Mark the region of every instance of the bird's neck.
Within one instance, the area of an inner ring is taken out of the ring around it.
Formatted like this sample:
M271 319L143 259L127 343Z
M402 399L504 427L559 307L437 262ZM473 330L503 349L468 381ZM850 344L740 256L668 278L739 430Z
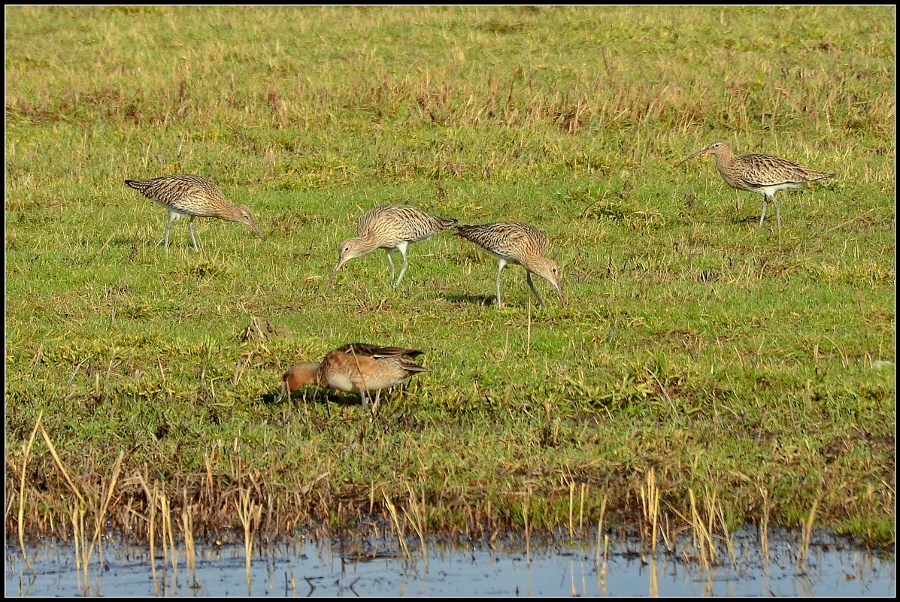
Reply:
M546 271L546 262L544 258L540 257L531 257L525 256L519 259L520 264L529 271L536 275L546 279L544 275Z
M356 241L357 257L371 252L378 248L380 243L377 236L372 231L368 231L367 233L357 238Z
M724 147L719 149L715 154L716 165L720 172L728 167L735 157L735 155L730 148Z
M240 209L237 205L227 204L222 204L216 208L216 215L221 218L232 221L243 221L243 217L241 213Z

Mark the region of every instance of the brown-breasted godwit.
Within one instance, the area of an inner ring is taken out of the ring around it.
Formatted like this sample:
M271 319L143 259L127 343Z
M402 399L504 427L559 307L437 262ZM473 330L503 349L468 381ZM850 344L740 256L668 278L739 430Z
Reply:
M351 343L328 352L321 363L305 363L294 365L283 374L281 393L277 401L299 388L310 384L348 392L359 392L363 406L369 406L368 391L376 391L375 404L377 404L381 390L398 384L413 374L428 371L412 359L423 353L421 350L389 346L381 346L363 343Z

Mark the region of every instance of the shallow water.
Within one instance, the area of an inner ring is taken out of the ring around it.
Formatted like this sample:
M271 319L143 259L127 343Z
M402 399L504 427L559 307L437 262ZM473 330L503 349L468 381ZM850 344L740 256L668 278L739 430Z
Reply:
M405 555L395 541L342 543L334 541L297 541L271 545L252 553L248 576L243 545L196 545L196 575L186 566L183 545L175 544L178 555L176 566L157 549L155 568L149 561L149 547L107 542L103 546L103 566L96 551L88 565L87 580L77 565L75 547L69 544L38 542L25 546L36 575L25 565L18 542L6 542L5 594L12 597L49 596L229 596L465 596L844 596L895 597L895 550L875 552L855 546L849 540L824 536L814 537L807 556L805 571L797 563L799 537L786 532L770 536L769 560L762 555L757 534L743 531L734 536L731 554L720 541L716 565L703 565L689 538L678 542L676 553L664 553L661 541L655 554L641 559L639 539L611 540L605 554L593 544L556 543L528 549L519 541L495 542L493 549L481 544L462 546L431 545L424 556L417 540L408 542Z

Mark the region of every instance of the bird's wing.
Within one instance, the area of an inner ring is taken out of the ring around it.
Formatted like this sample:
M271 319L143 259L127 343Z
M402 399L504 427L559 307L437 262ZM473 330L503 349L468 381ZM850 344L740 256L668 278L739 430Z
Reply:
M407 356L414 357L423 353L422 350L390 346L382 346L365 343L350 343L335 350L344 353L366 356L376 358L402 356Z

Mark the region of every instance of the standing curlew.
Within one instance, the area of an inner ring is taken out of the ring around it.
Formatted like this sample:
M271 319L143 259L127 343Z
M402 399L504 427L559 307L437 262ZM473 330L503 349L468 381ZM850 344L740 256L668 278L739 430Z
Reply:
M200 176L194 175L171 175L142 180L125 180L125 183L168 210L169 218L166 224L164 244L168 248L171 223L185 215L190 217L188 225L195 251L199 250L193 227L194 217L215 217L245 224L264 241L264 238L253 221L250 209L243 205L235 205L226 200L218 187L212 182Z
M498 222L478 225L460 225L455 229L458 235L474 243L499 259L499 265L496 279L497 299L498 309L502 308L500 290L500 275L507 263L519 264L527 270L527 282L542 307L546 306L532 279L532 272L546 279L556 290L561 301L563 297L556 264L545 256L549 244L546 235L538 229L528 224L517 222Z
M694 157L709 153L715 156L717 169L725 181L733 188L758 193L764 197L759 225L763 225L768 200L775 204L778 228L781 227L779 206L774 194L780 190L802 188L804 184L829 178L835 174L817 171L783 158L762 154L735 155L729 146L723 141L716 141L679 162L678 166Z
M428 239L434 234L455 224L458 220L451 218L439 217L407 205L384 205L372 209L359 216L357 226L357 237L343 241L339 246L339 261L334 269L326 286L326 291L330 287L337 272L347 261L367 254L379 248L385 248L391 271L391 284L394 289L398 286L408 266L406 251L409 243ZM400 251L403 261L400 273L394 282L394 265L391 255L391 249L396 249Z
M281 393L277 401L286 396L290 397L292 391L309 384L349 392L359 392L364 407L369 405L368 391L376 391L375 405L377 405L381 390L398 384L411 375L429 370L415 363L414 357L423 353L421 350L387 346L380 346L363 343L351 343L330 351L320 363L306 363L293 366L283 374Z

